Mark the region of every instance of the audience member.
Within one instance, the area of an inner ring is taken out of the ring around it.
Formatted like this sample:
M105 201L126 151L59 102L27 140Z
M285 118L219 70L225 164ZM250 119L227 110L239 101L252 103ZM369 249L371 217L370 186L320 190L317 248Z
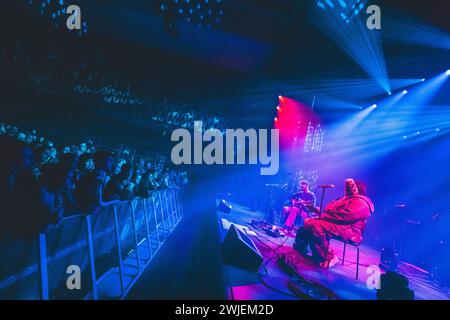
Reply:
M5 207L1 212L0 235L7 234L32 240L40 232L46 231L49 226L57 224L66 216L77 213L94 214L103 207L125 201L129 201L137 197L150 197L152 192L166 188L180 187L188 182L186 170L181 172L167 166L165 159L160 157L150 161L140 158L134 165L130 152L125 149L115 165L113 153L105 150L97 151L91 140L77 144L67 144L59 149L52 141L38 135L36 131L20 131L18 127L0 123L0 147L4 150L9 150L0 155L0 198Z

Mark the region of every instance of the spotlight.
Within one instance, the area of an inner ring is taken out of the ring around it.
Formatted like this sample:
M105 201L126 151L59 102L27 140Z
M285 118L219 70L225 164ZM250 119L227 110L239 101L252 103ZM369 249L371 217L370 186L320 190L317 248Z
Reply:
M376 105L378 104L374 104L370 107L375 108L379 107Z
M281 110L280 106L277 106L276 108L279 112Z
M403 90L402 94L403 93L405 96L408 92L408 90Z
M276 118L275 116L274 121L277 122L278 120L277 116Z
M446 75L450 75L450 69L445 72Z
M388 94L389 96L392 95L392 92L389 91Z
M424 78L422 78L422 82L425 82L427 80Z
M284 97L280 95L279 94L278 98L282 103L284 101Z

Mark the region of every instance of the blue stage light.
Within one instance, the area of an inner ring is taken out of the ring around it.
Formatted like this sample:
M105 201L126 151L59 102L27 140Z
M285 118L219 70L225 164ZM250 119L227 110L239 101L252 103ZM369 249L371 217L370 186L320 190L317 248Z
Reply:
M343 8L346 8L347 6L345 2L346 1L340 0L338 0L340 4Z
M222 17L224 16L223 1L219 0L200 0L196 1L190 0L163 0L160 6L160 10L163 16L168 14L172 14L183 19L185 21L193 24L199 27L211 28L214 25L219 25L222 21Z
M450 69L448 70L447 70L445 74L448 75L450 75Z
M384 89L386 93L392 90L387 71L383 49L381 44L380 33L368 29L366 23L366 19L356 19L355 17L361 14L362 10L367 2L367 0L353 0L345 2L349 5L345 9L340 5L332 5L331 1L323 2L316 2L317 7L321 7L319 3L321 3L325 6L325 10L315 9L312 18L314 23L331 38L374 80ZM352 8L349 7L353 4Z
M429 78L423 83L419 77L415 86L405 86L384 99L369 107L366 106L339 122L328 128L327 139L329 146L324 157L339 165L334 166L328 171L341 170L345 168L351 168L362 161L370 163L388 155L393 151L404 146L405 143L412 144L428 141L444 134L450 126L449 120L450 106L437 107L431 104L433 99L440 90L449 77L442 72L438 76ZM407 91L406 96L402 91ZM359 132L355 136L353 132ZM350 156L357 154L357 157Z
M408 90L403 90L402 92L405 96L408 92Z
M325 1L330 7L334 8L334 4L335 3L331 2L331 0L325 0Z
M318 7L322 9L326 9L325 5L323 5L325 4L320 1L318 1L317 4Z
M391 42L396 43L410 44L427 47L435 48L450 49L450 36L447 32L426 24L414 18L406 16L399 16L398 14L394 17L385 17L383 24L383 38Z

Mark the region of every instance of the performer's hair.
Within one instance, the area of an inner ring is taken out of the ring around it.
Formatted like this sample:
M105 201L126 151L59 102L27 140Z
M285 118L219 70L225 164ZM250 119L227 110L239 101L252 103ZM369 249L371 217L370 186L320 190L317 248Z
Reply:
M309 186L309 181L305 179L302 179L300 182L300 184L307 184L305 185Z
M365 196L367 193L367 186L364 182L360 181L355 181L355 183L358 189L359 194Z

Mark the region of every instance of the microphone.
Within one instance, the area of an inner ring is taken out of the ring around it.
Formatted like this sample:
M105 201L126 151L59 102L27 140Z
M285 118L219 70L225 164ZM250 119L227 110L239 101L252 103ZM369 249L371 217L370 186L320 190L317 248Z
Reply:
M330 184L328 185L320 185L319 188L325 188L323 189L328 188L335 188L335 185L334 184Z

